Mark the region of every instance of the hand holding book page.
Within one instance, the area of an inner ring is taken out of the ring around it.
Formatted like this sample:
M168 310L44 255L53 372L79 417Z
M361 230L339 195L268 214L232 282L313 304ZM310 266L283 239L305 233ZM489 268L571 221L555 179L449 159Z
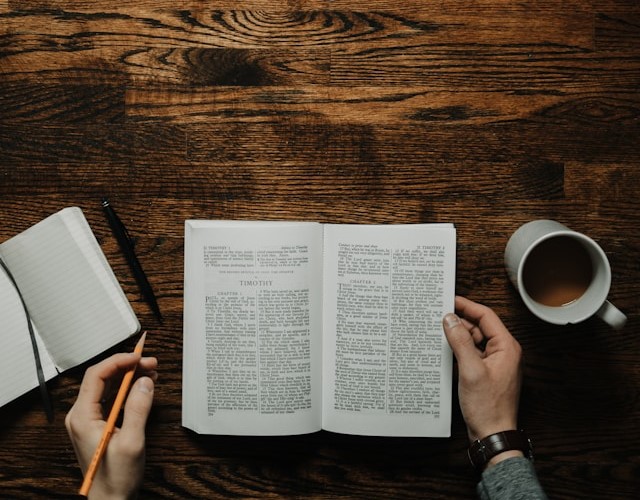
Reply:
M441 317L453 309L455 270L455 228L451 225L405 225L393 226L327 225L305 222L187 221L185 243L185 297L183 385L183 425L201 433L265 435L310 433L323 429L352 434L407 436L446 436L450 435L452 356L442 332Z

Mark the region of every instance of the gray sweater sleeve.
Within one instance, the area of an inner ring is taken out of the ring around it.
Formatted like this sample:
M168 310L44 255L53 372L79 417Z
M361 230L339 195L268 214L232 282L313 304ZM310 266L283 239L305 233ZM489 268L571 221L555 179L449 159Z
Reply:
M503 461L483 472L481 480L477 487L478 496L482 500L543 500L547 498L538 481L534 467L528 459L521 457L514 457Z

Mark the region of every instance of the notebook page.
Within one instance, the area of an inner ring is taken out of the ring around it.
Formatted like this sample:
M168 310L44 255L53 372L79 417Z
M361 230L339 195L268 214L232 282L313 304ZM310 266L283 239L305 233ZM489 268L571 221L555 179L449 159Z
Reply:
M109 266L80 208L72 207L63 210L47 218L1 245L0 250L20 289L33 319L52 358L60 372L90 359L141 329L139 323Z
M82 211L76 207L71 207L60 212L66 224L69 231L78 243L80 249L84 254L90 265L94 268L95 274L111 297L115 308L129 326L129 330L133 333L140 331L140 324L134 312L92 231Z
M27 323L27 319L17 291L3 269L0 270L0 407L39 385L38 382L34 355ZM35 331L41 361L46 380L53 378L57 373L55 367L40 338Z

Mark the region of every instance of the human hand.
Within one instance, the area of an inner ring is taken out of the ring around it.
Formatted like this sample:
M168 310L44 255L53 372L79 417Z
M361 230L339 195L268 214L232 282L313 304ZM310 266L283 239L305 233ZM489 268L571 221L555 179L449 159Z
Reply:
M109 398L111 390L117 391L121 378L128 370L137 366L139 373L144 374L131 387L124 409L124 416L121 428L115 429L94 479L89 495L90 499L109 498L131 498L135 496L143 478L145 457L145 425L153 402L154 382L157 378L157 358L143 357L136 353L123 353L114 355L87 369L81 385L77 400L66 416L65 424L77 458L84 475L87 469L102 435L103 429L106 424L103 412L109 413L110 407L103 408L102 401Z
M459 380L458 390L461 409L467 427L469 439L473 441L484 438L497 432L517 429L517 417L521 380L521 362L522 354L520 345L512 336L497 315L489 308L462 297L457 296L455 300L455 308L459 315L447 314L443 320L445 335L457 360ZM522 454L522 452L507 452L491 463L495 463L502 458ZM484 350L480 347L485 342Z

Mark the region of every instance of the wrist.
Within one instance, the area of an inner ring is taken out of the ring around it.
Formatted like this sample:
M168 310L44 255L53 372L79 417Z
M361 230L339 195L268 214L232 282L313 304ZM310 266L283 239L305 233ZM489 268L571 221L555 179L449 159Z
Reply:
M530 440L522 430L507 430L494 433L472 442L468 450L468 454L470 461L476 470L480 472L506 459L518 456L524 456L531 460L533 459L533 452Z
M484 470L488 470L489 469L500 462L501 462L510 458L519 457L525 457L524 452L520 450L509 450L498 454L491 458L488 462Z
M489 422L483 425L474 427L476 428L467 427L469 440L471 444L477 440L481 440L487 437L500 432L516 430L518 429L517 420L509 418L504 420Z

